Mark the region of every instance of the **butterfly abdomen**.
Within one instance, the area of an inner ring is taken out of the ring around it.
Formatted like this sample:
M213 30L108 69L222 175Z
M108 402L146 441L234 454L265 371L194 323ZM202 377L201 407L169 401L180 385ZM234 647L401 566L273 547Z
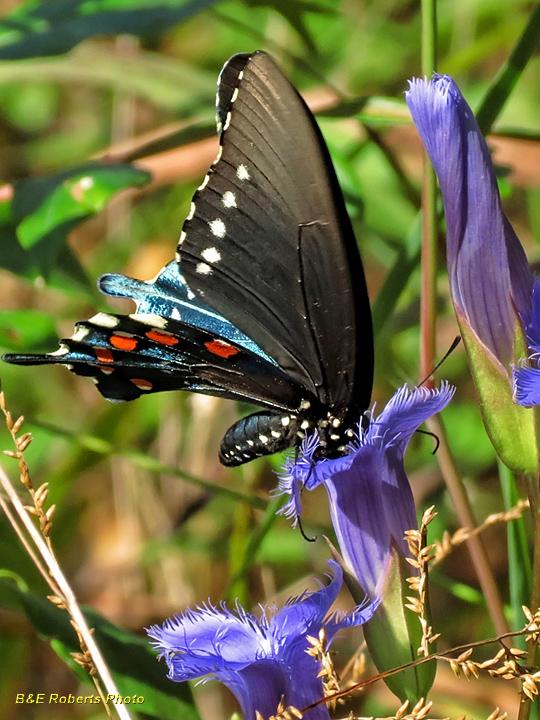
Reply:
M269 411L260 411L243 418L229 428L221 442L220 451L220 461L227 466L238 466L255 458L281 451L295 444L298 436L299 426L299 421L296 416L276 413Z

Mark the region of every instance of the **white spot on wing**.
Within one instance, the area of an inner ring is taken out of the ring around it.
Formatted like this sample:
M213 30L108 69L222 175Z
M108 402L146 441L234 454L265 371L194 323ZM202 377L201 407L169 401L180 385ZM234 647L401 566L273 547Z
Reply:
M259 439L262 444L266 444L269 442L269 438L266 436L262 434L260 434L259 437Z
M89 333L89 329L85 327L78 327L73 334L71 339L77 342L79 342L83 340ZM64 353L59 353L62 354Z
M195 213L196 207L194 202L191 202L190 209L189 213L186 219L188 221L192 219Z
M47 354L50 356L55 357L56 357L65 355L69 353L69 349L66 345L62 345L55 351Z
M188 288L187 293L188 300L192 300L196 297L192 290Z
M213 235L219 238L224 238L226 234L226 228L225 224L222 219L216 218L218 219L213 220L208 223L211 231Z
M279 432L272 430L271 433L272 437L277 439L281 438L281 434Z
M132 319L154 328L165 329L168 324L168 320L164 317L156 314L150 313L134 313L127 316Z
M208 247L203 250L201 254L203 259L209 263L218 263L221 259L221 254L217 248L213 247Z
M281 424L285 427L286 427L290 424L291 418L288 416L286 416L281 418Z
M230 110L227 114L225 122L223 126L223 132L225 132L229 127L231 119L231 113Z
M222 204L227 208L237 207L236 196L234 192L230 191L226 191L223 195L222 200Z
M240 88L236 87L232 95L231 100L231 104L233 104L236 100L238 96L239 90L239 89Z
M208 275L212 273L212 268L206 263L202 263L202 262L197 264L195 269L198 274L204 275Z
M237 178L242 181L245 181L250 179L250 175L248 170L246 166L244 164L240 164L237 169L236 174Z
M99 313L90 318L88 322L92 323L98 326L108 328L115 328L119 323L119 319L111 315L104 313Z

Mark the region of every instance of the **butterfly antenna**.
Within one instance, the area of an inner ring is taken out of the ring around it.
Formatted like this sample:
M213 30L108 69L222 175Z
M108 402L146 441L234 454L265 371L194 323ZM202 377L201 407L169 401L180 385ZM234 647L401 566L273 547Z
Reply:
M425 384L432 376L437 371L450 355L458 346L461 340L461 336L457 335L453 341L450 347L442 358L428 374L423 380L416 385L416 388L418 388Z
M451 345L443 357L435 366L431 371L416 387L418 388L425 384L440 367L457 347L461 340L461 336L456 336ZM431 454L435 455L440 447L440 439L436 434L429 431L418 429L416 432L434 437L435 443L435 447Z
M429 431L418 429L416 432L430 436L434 438L435 440L435 447L431 454L435 455L436 454L439 448L440 444L440 440L438 436L434 433Z
M306 541L311 542L315 542L317 538L317 536L312 537L308 537L305 533L302 524L300 517L297 518L298 524L298 526L302 536Z
M311 542L316 542L317 536L312 537L308 537L304 531L301 519L299 515L297 518L298 526L302 536L306 541ZM303 485L308 481L315 464L316 463L312 462L309 470L308 475ZM295 450L295 457L297 463L299 456L299 450L298 445Z

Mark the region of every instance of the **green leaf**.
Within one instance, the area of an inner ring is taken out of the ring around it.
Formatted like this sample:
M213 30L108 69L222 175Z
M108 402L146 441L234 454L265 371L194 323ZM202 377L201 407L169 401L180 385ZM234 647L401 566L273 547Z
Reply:
M509 57L497 75L490 87L476 115L479 126L483 134L487 135L527 65L538 49L540 42L540 3L538 3L530 15L528 22L520 38Z
M103 166L88 167L85 171L75 172L66 177L64 173L47 178L46 193L45 198L36 210L27 215L18 225L17 235L23 248L30 248L59 227L73 226L79 221L101 211L116 192L130 186L144 186L150 179L150 174L129 165Z
M329 15L337 11L327 6L313 2L309 2L305 0L295 0L295 3L287 0L246 0L246 5L253 8L262 7L271 7L282 15L294 29L301 38L310 54L315 55L318 53L313 39L306 24L304 16L307 12Z
M17 59L64 54L83 40L98 35L129 34L144 37L152 37L169 31L174 25L215 4L218 0L51 0L43 2L29 0L19 6L0 23L0 59Z
M0 188L0 266L29 280L44 278L53 286L80 291L90 294L94 292L94 283L89 281L77 258L67 244L68 234L80 222L101 210L109 199L119 190L129 187L146 185L150 178L150 174L133 166L120 164L116 165L91 163L49 176L16 181L12 186L7 185Z
M418 213L412 225L404 247L399 250L397 257L386 277L385 281L378 294L372 306L372 318L375 337L378 338L386 323L392 315L404 289L409 281L412 274L419 264L420 260L421 234L421 215Z
M536 415L534 409L523 407L514 403L512 385L509 373L489 351L464 320L456 313L467 353L470 367L475 383L485 427L496 452L504 463L512 470L520 473L537 475L539 464L539 454ZM516 359L526 356L525 350L521 351L516 348ZM522 346L518 339L517 345Z
M144 698L144 702L130 705L130 712L142 718L161 720L199 720L199 715L194 705L190 688L187 683L175 683L167 679L166 665L158 660L148 640L136 636L109 622L98 613L90 609L84 609L85 616L91 628L95 629L94 636L103 654L121 695L125 697L135 696ZM60 610L42 597L17 587L11 579L0 578L0 606L11 609L18 609L27 617L36 632L50 641L55 650L77 674L81 680L94 688L87 673L74 663L70 653L81 652L67 611Z
M18 352L43 348L56 343L57 337L55 326L50 314L27 310L15 310L13 311L0 311L0 346L11 351Z
M379 672L386 672L418 660L421 656L416 653L422 638L421 626L418 616L405 607L410 590L405 578L410 574L410 568L401 562L397 551L394 551L387 578L383 601L371 619L363 627L365 639L372 658ZM413 707L422 698L426 698L433 683L436 671L436 662L432 661L408 668L384 678L385 682L391 691L404 703L407 699Z
M523 614L522 607L530 604L532 585L532 569L531 556L523 517L506 522L508 550L508 584L510 595L510 603L512 612L511 623L512 630L519 631L523 626ZM512 473L501 461L499 467L502 494L506 512L516 506L520 497L516 481ZM514 639L513 644L523 650L527 649L525 639L522 635Z

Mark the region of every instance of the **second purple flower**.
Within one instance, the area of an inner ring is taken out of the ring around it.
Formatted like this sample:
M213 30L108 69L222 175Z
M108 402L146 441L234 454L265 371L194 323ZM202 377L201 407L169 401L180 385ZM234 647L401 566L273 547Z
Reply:
M451 295L477 390L486 429L499 456L511 468L519 472L535 473L538 467L538 443L534 414L518 405L528 406L540 403L540 372L537 361L540 332L539 301L533 302L533 280L523 248L503 211L495 174L488 147L471 110L454 81L448 76L435 75L432 81L413 79L405 95L411 114L437 175L444 203L447 231L447 262Z

